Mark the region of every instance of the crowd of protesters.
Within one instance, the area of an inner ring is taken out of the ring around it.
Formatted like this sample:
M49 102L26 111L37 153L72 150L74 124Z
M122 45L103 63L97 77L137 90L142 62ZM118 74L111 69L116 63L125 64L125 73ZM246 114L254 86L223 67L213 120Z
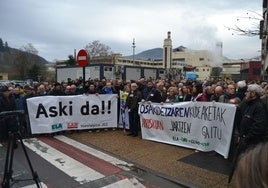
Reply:
M268 104L268 82L256 82L252 81L248 82L244 80L236 82L228 79L219 81L200 81L188 79L189 80L157 79L150 79L141 78L137 80L101 79L89 79L84 82L81 78L75 80L69 79L65 81L52 83L46 82L27 84L23 86L11 83L4 86L0 86L1 95L0 102L0 111L11 110L23 110L27 113L26 99L37 96L43 96L50 95L57 96L87 94L117 94L119 97L119 92L128 88L129 92L127 105L131 106L135 106L135 113L137 113L137 104L132 104L130 99L133 95L132 89L139 98L140 99L135 98L134 103L149 101L157 103L174 103L188 101L198 101L207 102L212 101L226 103L231 103L237 105L237 111L235 120L234 133L239 137L255 135L258 140L262 139L263 129L266 120ZM12 99L15 103L15 107L5 109L7 99ZM255 124L260 130L254 130L253 132L248 125L250 121L250 125ZM253 143L252 138L246 138L247 142ZM137 130L135 127L134 135L137 136ZM255 108L251 107L254 100ZM136 115L131 114L136 118Z
M83 84L82 78L74 80L69 79L65 81L52 83L46 82L38 83L34 81L31 85L27 84L23 86L16 84L8 83L6 86L8 89L10 97L14 98L16 102L16 108L19 110L26 110L25 105L25 99L32 97L49 95L58 96L70 95L89 94L119 94L120 90L122 92L127 85L130 89L131 83L137 83L137 89L141 92L143 101L149 101L159 103L173 103L187 101L213 101L227 103L232 103L240 106L241 103L245 98L248 85L256 84L261 88L262 92L260 97L267 108L268 106L268 82L252 82L241 81L235 82L231 80L213 81L209 81L183 80L178 81L169 79L149 79L141 78L135 81L131 80L125 81L117 79L89 79ZM2 91L0 86L0 91L2 96Z
M261 82L241 80L236 82L229 79L218 81L200 81L188 79L189 80L157 79L150 79L141 78L138 80L102 79L89 79L84 82L81 78L75 80L69 79L65 81L52 83L46 82L27 84L23 86L18 84L9 84L0 86L0 112L14 110L24 110L27 115L27 108L26 99L33 97L50 95L53 96L62 96L86 94L86 95L95 94L116 94L120 97L120 91L124 92L126 96L126 107L129 111L130 131L129 136L137 136L139 127L138 108L140 102L167 103L173 104L182 102L191 101L228 103L233 104L237 107L235 117L233 129L233 137L231 143L229 156L236 161L240 154L260 143L266 142L268 138L268 82L264 81ZM1 126L0 132L6 132L7 130ZM7 135L1 133L0 140L6 138L1 138Z
M246 94L250 84L254 86L255 92L267 111L268 105L268 82L247 82L244 80L236 82L228 79L220 81L210 81L182 80L178 81L169 79L149 79L141 78L138 80L134 80L105 79L87 79L84 84L82 78L74 80L68 79L65 81L52 83L46 82L34 82L31 84L22 85L9 83L4 86L0 86L5 88L0 90L2 98L1 98L0 102L4 103L4 96L14 99L16 107L14 108L17 110L23 110L27 113L26 99L37 96L44 96L48 95L57 96L63 96L85 94L117 94L119 97L119 92L124 91L125 87L130 88L130 94L132 89L139 91L140 95L137 91L140 99L134 100L135 103L148 101L158 103L174 103L188 101L196 101L207 102L211 101L235 104L238 108L236 115L234 130L235 134L239 134L238 130L240 127L243 112L241 110L245 110ZM134 82L138 87L132 86L130 85ZM0 106L0 111L4 111L5 109ZM130 101L128 101L128 105L131 106ZM137 103L135 109L137 112ZM4 95L7 91L9 94ZM132 94L127 97L132 97Z
M91 94L97 93L102 94L119 94L119 90L123 91L125 86L129 86L135 82L142 94L142 99L153 102L168 102L170 103L188 101L207 101L226 102L235 96L236 100L229 101L229 103L233 103L240 104L243 99L244 99L248 84L258 84L262 89L262 98L266 105L267 100L268 86L267 82L246 82L245 80L236 82L231 80L213 81L209 81L183 80L179 81L167 79L149 79L141 78L138 80L129 80L125 81L117 79L87 79L84 85L82 78L74 80L69 79L66 81L52 83L48 82L34 82L31 84L27 84L23 86L19 84L7 83L6 85L12 96L16 98L28 96L29 97L49 95L60 96L68 95ZM1 89L2 85L0 85L0 93Z
M38 83L34 81L31 85L27 84L23 86L16 84L8 83L6 86L10 92L9 95L15 99L17 108L18 110L25 109L25 99L36 96L43 96L47 95L60 96L68 95L91 94L119 94L119 91L123 91L126 85L130 88L131 84L135 82L137 85L137 89L141 92L143 101L149 101L159 103L173 103L187 101L212 101L237 104L239 106L245 98L248 85L256 84L261 88L262 92L261 96L259 96L262 100L266 107L268 107L268 86L267 82L252 82L241 81L235 82L231 80L215 81L209 81L183 80L179 81L167 79L149 79L141 78L137 81L132 80L125 81L117 79L89 79L83 84L82 78L74 80L69 79L66 81L52 83L46 82ZM2 93L1 86L0 84L0 92Z

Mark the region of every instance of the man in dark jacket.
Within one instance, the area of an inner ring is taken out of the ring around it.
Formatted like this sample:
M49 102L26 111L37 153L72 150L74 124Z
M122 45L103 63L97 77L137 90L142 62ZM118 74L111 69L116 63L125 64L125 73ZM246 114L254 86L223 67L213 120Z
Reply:
M267 141L268 135L268 119L267 114L268 116L267 110L263 102L260 98L262 95L262 89L259 85L255 84L250 84L252 85L248 85L245 97L240 106L241 118L239 129L239 140L235 156L233 159L233 162L230 174L229 175L229 182L231 181L239 156L247 150L254 147L259 143Z
M136 83L132 83L131 86L131 90L128 96L127 95L126 106L128 108L129 112L129 117L130 129L131 133L127 135L129 136L133 136L134 137L138 136L138 132L139 118L138 112L139 102L140 102L142 98L142 94L141 93L138 89L138 87Z
M241 102L240 98L238 97L236 97L235 86L233 84L229 84L225 90L223 95L220 96L218 102L227 103L239 105Z
M59 96L64 96L65 95L63 89L62 91L62 86L59 82L55 82L57 83L54 83L54 87L53 88L48 94L48 95Z
M0 98L0 112L12 111L16 110L16 105L14 97L12 97L9 88L6 86L2 86L1 93L2 91L2 95ZM4 141L8 139L8 132L13 129L16 122L14 122L14 117L1 116L0 121L0 142Z
M252 147L258 144L258 143L266 141L268 137L268 113L263 102L260 98L262 95L262 89L259 85L255 84L252 84L248 86L246 93L245 99L246 99L241 105L241 112L242 114L241 121L239 129L240 135L240 142L242 142L243 147L241 152L243 152L250 147Z
M142 98L144 101L148 101L158 103L164 102L165 101L161 95L160 91L154 87L154 85L152 81L148 81L147 85L148 86L144 88L142 92Z

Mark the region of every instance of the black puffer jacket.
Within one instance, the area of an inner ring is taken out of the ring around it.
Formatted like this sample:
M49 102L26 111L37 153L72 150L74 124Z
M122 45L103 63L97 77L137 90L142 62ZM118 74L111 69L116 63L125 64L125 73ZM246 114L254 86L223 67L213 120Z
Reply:
M6 140L8 139L9 131L17 130L17 123L15 118L13 117L15 116L0 115L0 141ZM13 97L9 96L8 98L2 97L0 97L0 112L12 111L16 110L16 105L15 100Z
M138 112L139 102L141 102L142 96L141 92L137 89L133 92L130 92L127 98L126 103L126 107L132 111L130 112L134 112L136 113Z
M241 105L241 112L242 114L240 126L240 135L248 146L257 144L266 140L267 140L268 136L268 113L261 99L260 100L259 98L251 101L244 101Z
M0 97L0 112L8 111L12 111L17 109L16 108L15 98L14 98L10 95L8 98Z

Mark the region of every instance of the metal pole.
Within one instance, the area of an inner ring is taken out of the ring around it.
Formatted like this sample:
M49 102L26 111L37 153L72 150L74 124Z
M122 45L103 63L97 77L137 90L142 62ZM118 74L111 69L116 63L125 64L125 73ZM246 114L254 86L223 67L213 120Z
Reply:
M135 63L134 64L135 57L135 46L136 48L135 43L135 38L133 38L132 49L133 47L133 66Z
M85 87L85 66L83 66L83 84Z

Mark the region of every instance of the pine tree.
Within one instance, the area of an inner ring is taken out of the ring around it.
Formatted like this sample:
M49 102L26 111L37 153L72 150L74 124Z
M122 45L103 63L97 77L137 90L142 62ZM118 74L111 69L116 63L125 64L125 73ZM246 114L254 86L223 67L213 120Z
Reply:
M2 39L0 37L0 51L4 51L4 44Z

